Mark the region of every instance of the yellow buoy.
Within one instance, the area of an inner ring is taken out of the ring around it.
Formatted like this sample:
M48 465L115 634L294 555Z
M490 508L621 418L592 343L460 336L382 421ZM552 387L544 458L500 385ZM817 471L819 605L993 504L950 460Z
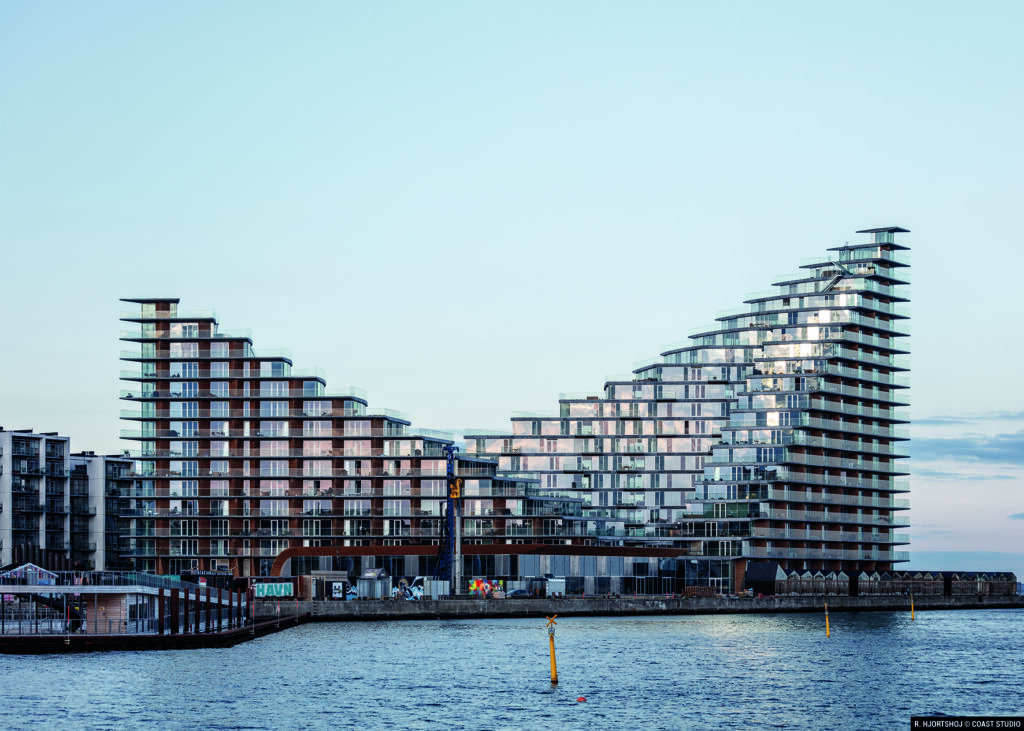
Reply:
M824 606L825 610L826 630L826 638L830 637L830 629L827 604L826 602Z
M555 630L554 626L558 623L555 622L556 614L551 617L547 617L548 623L547 627L549 636L550 657L551 685L558 685L557 671L554 640Z
M914 607L913 599L913 595L911 593L910 598L911 617L912 621L915 620Z

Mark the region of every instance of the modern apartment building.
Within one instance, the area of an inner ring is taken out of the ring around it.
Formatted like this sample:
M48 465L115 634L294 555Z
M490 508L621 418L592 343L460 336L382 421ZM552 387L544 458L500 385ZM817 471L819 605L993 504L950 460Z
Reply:
M178 299L125 299L139 308L121 317L138 328L122 333L122 340L138 347L121 355L138 369L123 371L120 377L137 385L120 396L133 407L121 413L134 426L121 434L136 443L132 489L123 494L126 536L122 555L140 570L176 574L184 570L232 570L236 576L265 575L282 552L302 553L290 568L295 573L333 567L338 556L410 555L417 574L430 574L442 536L443 510L447 494L444 446L453 443L449 434L415 429L400 412L370 409L361 390L330 391L320 370L296 370L286 350L257 350L248 332L222 332L213 313L180 311ZM580 499L541 496L530 480L495 476L497 462L463 456L456 471L464 480L462 531L466 544L558 540L572 532L580 513Z
M0 566L17 563L31 562L56 568L70 568L66 563L70 536L69 439L54 433L35 433L31 430L6 430L0 427Z
M121 496L130 494L134 484L130 475L133 468L132 460L123 456L97 455L93 452L80 452L71 454L70 489L70 557L74 568L85 570L107 570L130 569L133 565L129 559L122 559L120 545L125 528L122 516L126 506L126 498Z
M466 432L468 453L497 457L502 473L537 479L543 488L584 500L577 541L599 545L677 547L686 583L740 589L747 560L774 560L783 568L847 573L887 571L909 556L895 548L909 539L893 530L908 525L898 514L909 505L897 495L908 490L900 466L903 416L901 391L908 386L902 339L906 334L906 247L895 242L901 227L860 230L869 240L837 247L802 264L799 273L775 283L772 290L746 300L743 307L718 317L716 327L699 329L683 344L636 368L631 377L608 380L601 395L563 395L556 413L515 413L509 433Z
M70 438L53 433L35 433L31 430L5 430L0 427L0 566L30 562L51 570L105 570L126 568L118 554L121 530L119 493L129 491L132 483L128 477L132 464L126 457L96 455L92 452L70 453Z

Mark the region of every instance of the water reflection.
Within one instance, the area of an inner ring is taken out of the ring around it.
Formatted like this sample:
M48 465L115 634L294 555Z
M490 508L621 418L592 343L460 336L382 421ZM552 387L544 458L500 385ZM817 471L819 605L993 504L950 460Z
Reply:
M823 614L649 618L560 618L556 637L560 686L550 687L544 619L317 624L303 626L230 649L31 657L0 656L0 670L8 680L0 722L8 728L45 727L59 723L94 728L359 728L391 726L413 729L557 728L562 729L639 728L905 728L912 713L1019 714L1015 668L1021 654L1024 611L986 610L970 612L919 612L914 622L907 613L831 613L833 637L825 639Z

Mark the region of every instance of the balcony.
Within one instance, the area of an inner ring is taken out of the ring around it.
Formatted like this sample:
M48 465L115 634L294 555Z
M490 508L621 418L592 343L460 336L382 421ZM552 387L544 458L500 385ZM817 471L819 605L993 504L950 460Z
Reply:
M810 522L843 523L883 527L887 528L910 527L906 519L877 515L859 515L852 513L828 512L828 513L810 510L771 509L761 512L760 518L793 522Z
M909 552L899 551L876 551L806 548L790 548L786 547L774 548L751 547L744 550L743 555L752 558L799 559L824 560L841 560L895 562L909 560Z
M767 487L760 496L756 496L752 499L776 501L797 502L807 502L817 504L830 504L889 509L909 509L909 500L894 498L888 495L870 497L814 493L807 491L792 490L780 488Z

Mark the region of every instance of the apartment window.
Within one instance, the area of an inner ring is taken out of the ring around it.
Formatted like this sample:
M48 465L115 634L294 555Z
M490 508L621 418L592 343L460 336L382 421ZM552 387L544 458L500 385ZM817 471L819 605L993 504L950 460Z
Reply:
M171 437L177 436L184 437L198 436L198 422L187 422L174 421L170 423Z
M260 416L265 417L284 417L288 416L288 401L264 401L260 403Z
M406 536L410 535L410 521L406 520L384 520L384 535L399 536Z
M493 508L493 500L466 500L464 503L464 515L483 516L492 514Z
M229 541L226 539L215 539L210 541L210 554L214 556L223 556L230 555ZM215 566L218 562L214 562Z
M306 416L328 416L332 414L331 401L303 401L303 414Z
M229 503L227 500L210 500L209 505L209 509L210 515L221 515L226 516L230 514Z
M346 500L344 503L344 515L349 516L354 516L371 515L371 500Z
M265 440L260 446L260 456L288 456L288 441L284 440Z
M259 535L271 535L276 536L281 535L285 535L289 533L288 520L261 520L259 524Z
M198 461L170 461L170 471L172 475L191 476L199 476Z
M226 358L230 356L230 350L229 352L230 345L226 342L213 342L210 346L210 357L215 358Z
M303 421L303 436L327 436L331 435L331 421Z
M191 497L198 496L198 481L194 480L171 480L169 484L169 495L175 497Z
M225 398L229 397L229 382L225 381L215 381L210 383L210 391L213 396Z
M171 378L197 378L199 374L198 362L171 362L169 369L169 374Z
M194 500L186 500L184 501L176 500L169 501L170 511L172 515L198 515L198 501Z
M169 351L170 358L193 358L199 356L199 344L195 342L172 342Z
M290 376L290 365L283 361L265 361L260 363L260 377Z
M288 548L289 542L287 539L264 539L260 541L260 555L265 556L275 556L282 551Z
M170 520L170 536L199 536L198 520Z
M259 483L259 492L260 496L269 497L282 497L286 495L288 482L287 480L261 480Z
M303 476L329 476L331 473L331 462L327 460L303 460Z
M424 496L446 496L446 489L445 480L422 480L420 487L420 494Z
M327 440L307 440L303 442L303 456L331 456L331 441Z
M303 495L325 495L330 493L332 484L331 480L303 480Z
M330 532L329 525L330 527L330 521L310 520L303 520L303 534L309 536L315 536L328 535ZM326 523L326 528L321 525Z
M411 495L411 484L410 480L385 480L383 486L383 495L390 496Z
M215 378L230 378L229 361L215 361L210 363L210 377Z
M260 465L260 475L277 475L286 476L288 473L288 464L287 460L261 460Z
M229 480L210 480L210 496L229 496Z
M170 327L170 338L182 338L186 339L193 338L197 338L199 333L198 328L198 323L172 323Z
M349 440L344 443L343 451L346 456L369 456L371 453L371 440Z
M181 539L183 540L171 541L171 554L174 555L191 556L198 555L198 541L194 539Z
M287 397L289 394L289 385L287 381L265 381L260 383L260 395L264 397Z
M225 441L212 441L209 443L210 449L210 457L225 457L229 456L229 442Z
M288 516L288 500L262 500L260 503L260 515L265 516Z
M371 422L367 421L349 421L345 423L345 436L371 436Z
M408 500L384 500L384 506L383 515L387 516L408 515L411 513L411 502Z
M171 418L198 418L199 414L199 406L198 402L190 401L176 401L170 403L170 414Z
M305 514L314 515L329 515L331 512L331 500L304 500L303 510Z
M438 500L421 500L420 505L420 512L428 515L439 516L443 513L441 507L444 503L444 501Z
M259 421L259 436L268 436L272 437L281 436L288 437L288 422L284 421Z
M318 381L305 381L303 384L303 395L311 396L320 395L324 392L324 385Z
M210 421L210 437L224 437L229 436L230 431L229 428L229 422L225 421Z

